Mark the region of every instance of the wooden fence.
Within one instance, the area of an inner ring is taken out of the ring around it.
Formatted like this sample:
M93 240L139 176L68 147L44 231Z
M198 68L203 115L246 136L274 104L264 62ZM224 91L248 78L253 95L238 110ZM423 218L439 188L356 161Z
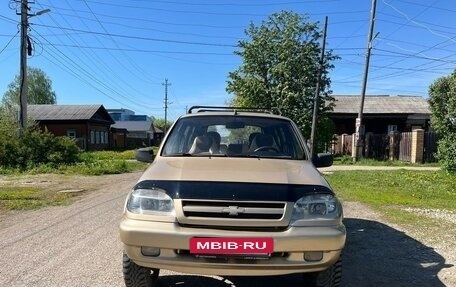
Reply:
M404 132L398 134L399 140L398 138L399 143L399 147L398 158L401 161L409 162L411 161L412 147L412 132Z
M410 162L412 155L412 132L403 132L405 133L377 134L368 133L362 141L363 145L362 153L364 158L373 158L379 160L385 160L389 159ZM437 147L438 135L433 132L424 132L423 155L423 162L436 162L435 154L437 151ZM348 155L352 156L353 142L354 135L343 134L345 135L335 135L332 147L333 154Z

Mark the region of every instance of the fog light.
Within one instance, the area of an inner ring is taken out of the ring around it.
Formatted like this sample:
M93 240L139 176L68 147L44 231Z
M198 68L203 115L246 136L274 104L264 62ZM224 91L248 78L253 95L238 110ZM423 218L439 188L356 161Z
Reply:
M142 248L141 246L141 253L146 256L153 256L155 257L160 255L160 249L155 247L147 247L143 246Z
M304 260L307 261L311 262L318 261L322 260L323 256L323 252L321 251L313 251L311 252L305 252L304 255Z

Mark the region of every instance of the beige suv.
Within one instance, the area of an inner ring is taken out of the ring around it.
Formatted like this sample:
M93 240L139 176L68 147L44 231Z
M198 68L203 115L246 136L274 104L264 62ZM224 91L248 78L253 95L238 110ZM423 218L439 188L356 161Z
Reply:
M270 113L235 108L207 107L191 107L188 113L177 120L168 133L154 160L128 195L120 225L120 236L124 245L123 270L126 287L153 286L157 283L160 269L197 274L208 274L226 276L251 276L302 273L305 280L315 286L340 286L341 264L340 255L345 243L346 233L342 220L342 207L331 188L316 167L332 165L332 156L325 154L310 159L305 140L296 125L288 118Z

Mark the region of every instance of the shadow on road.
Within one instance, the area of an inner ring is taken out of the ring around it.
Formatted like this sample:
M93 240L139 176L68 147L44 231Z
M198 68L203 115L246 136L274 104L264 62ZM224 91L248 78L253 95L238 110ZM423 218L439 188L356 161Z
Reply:
M426 287L430 286L437 287L445 286L439 279L437 275L441 269L451 267L445 263L445 259L431 248L395 229L378 222L360 219L346 218L344 221L347 228L347 243L343 255L343 276L342 287L385 286L403 286ZM164 287L198 287L202 286L215 287L243 287L262 286L267 287L290 286L305 286L299 274L281 276L245 277L229 277L185 275L168 275L160 276L160 282L159 286Z
M347 228L347 242L343 257L343 282L342 286L373 286L432 286L434 287L445 286L439 279L437 275L441 269L451 267L451 265L445 264L445 259L432 248L425 245L404 233L379 222L359 219L347 218L344 221Z

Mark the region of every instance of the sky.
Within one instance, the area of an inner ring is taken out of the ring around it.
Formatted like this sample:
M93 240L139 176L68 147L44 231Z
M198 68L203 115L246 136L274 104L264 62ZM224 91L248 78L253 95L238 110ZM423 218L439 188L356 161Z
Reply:
M319 28L323 30L325 16L329 17L326 48L342 58L334 62L335 68L330 71L331 89L334 95L360 95L364 70L372 0L156 0L36 0L29 4L31 14L50 8L50 13L29 17L29 35L33 44L33 55L28 58L28 65L42 69L52 81L58 104L101 104L108 109L123 108L158 118L165 118L164 99L166 86L168 98L168 119L176 119L193 105L224 105L232 96L225 91L229 73L237 69L243 60L234 53L239 40L246 39L245 30L250 23L258 25L273 13L288 10L307 16L309 22L319 22ZM452 73L456 63L456 0L377 0L377 5L367 86L366 95L408 95L428 97L428 87L438 78ZM8 85L19 72L20 57L19 14L20 6L16 0L0 2L0 97L6 92Z

